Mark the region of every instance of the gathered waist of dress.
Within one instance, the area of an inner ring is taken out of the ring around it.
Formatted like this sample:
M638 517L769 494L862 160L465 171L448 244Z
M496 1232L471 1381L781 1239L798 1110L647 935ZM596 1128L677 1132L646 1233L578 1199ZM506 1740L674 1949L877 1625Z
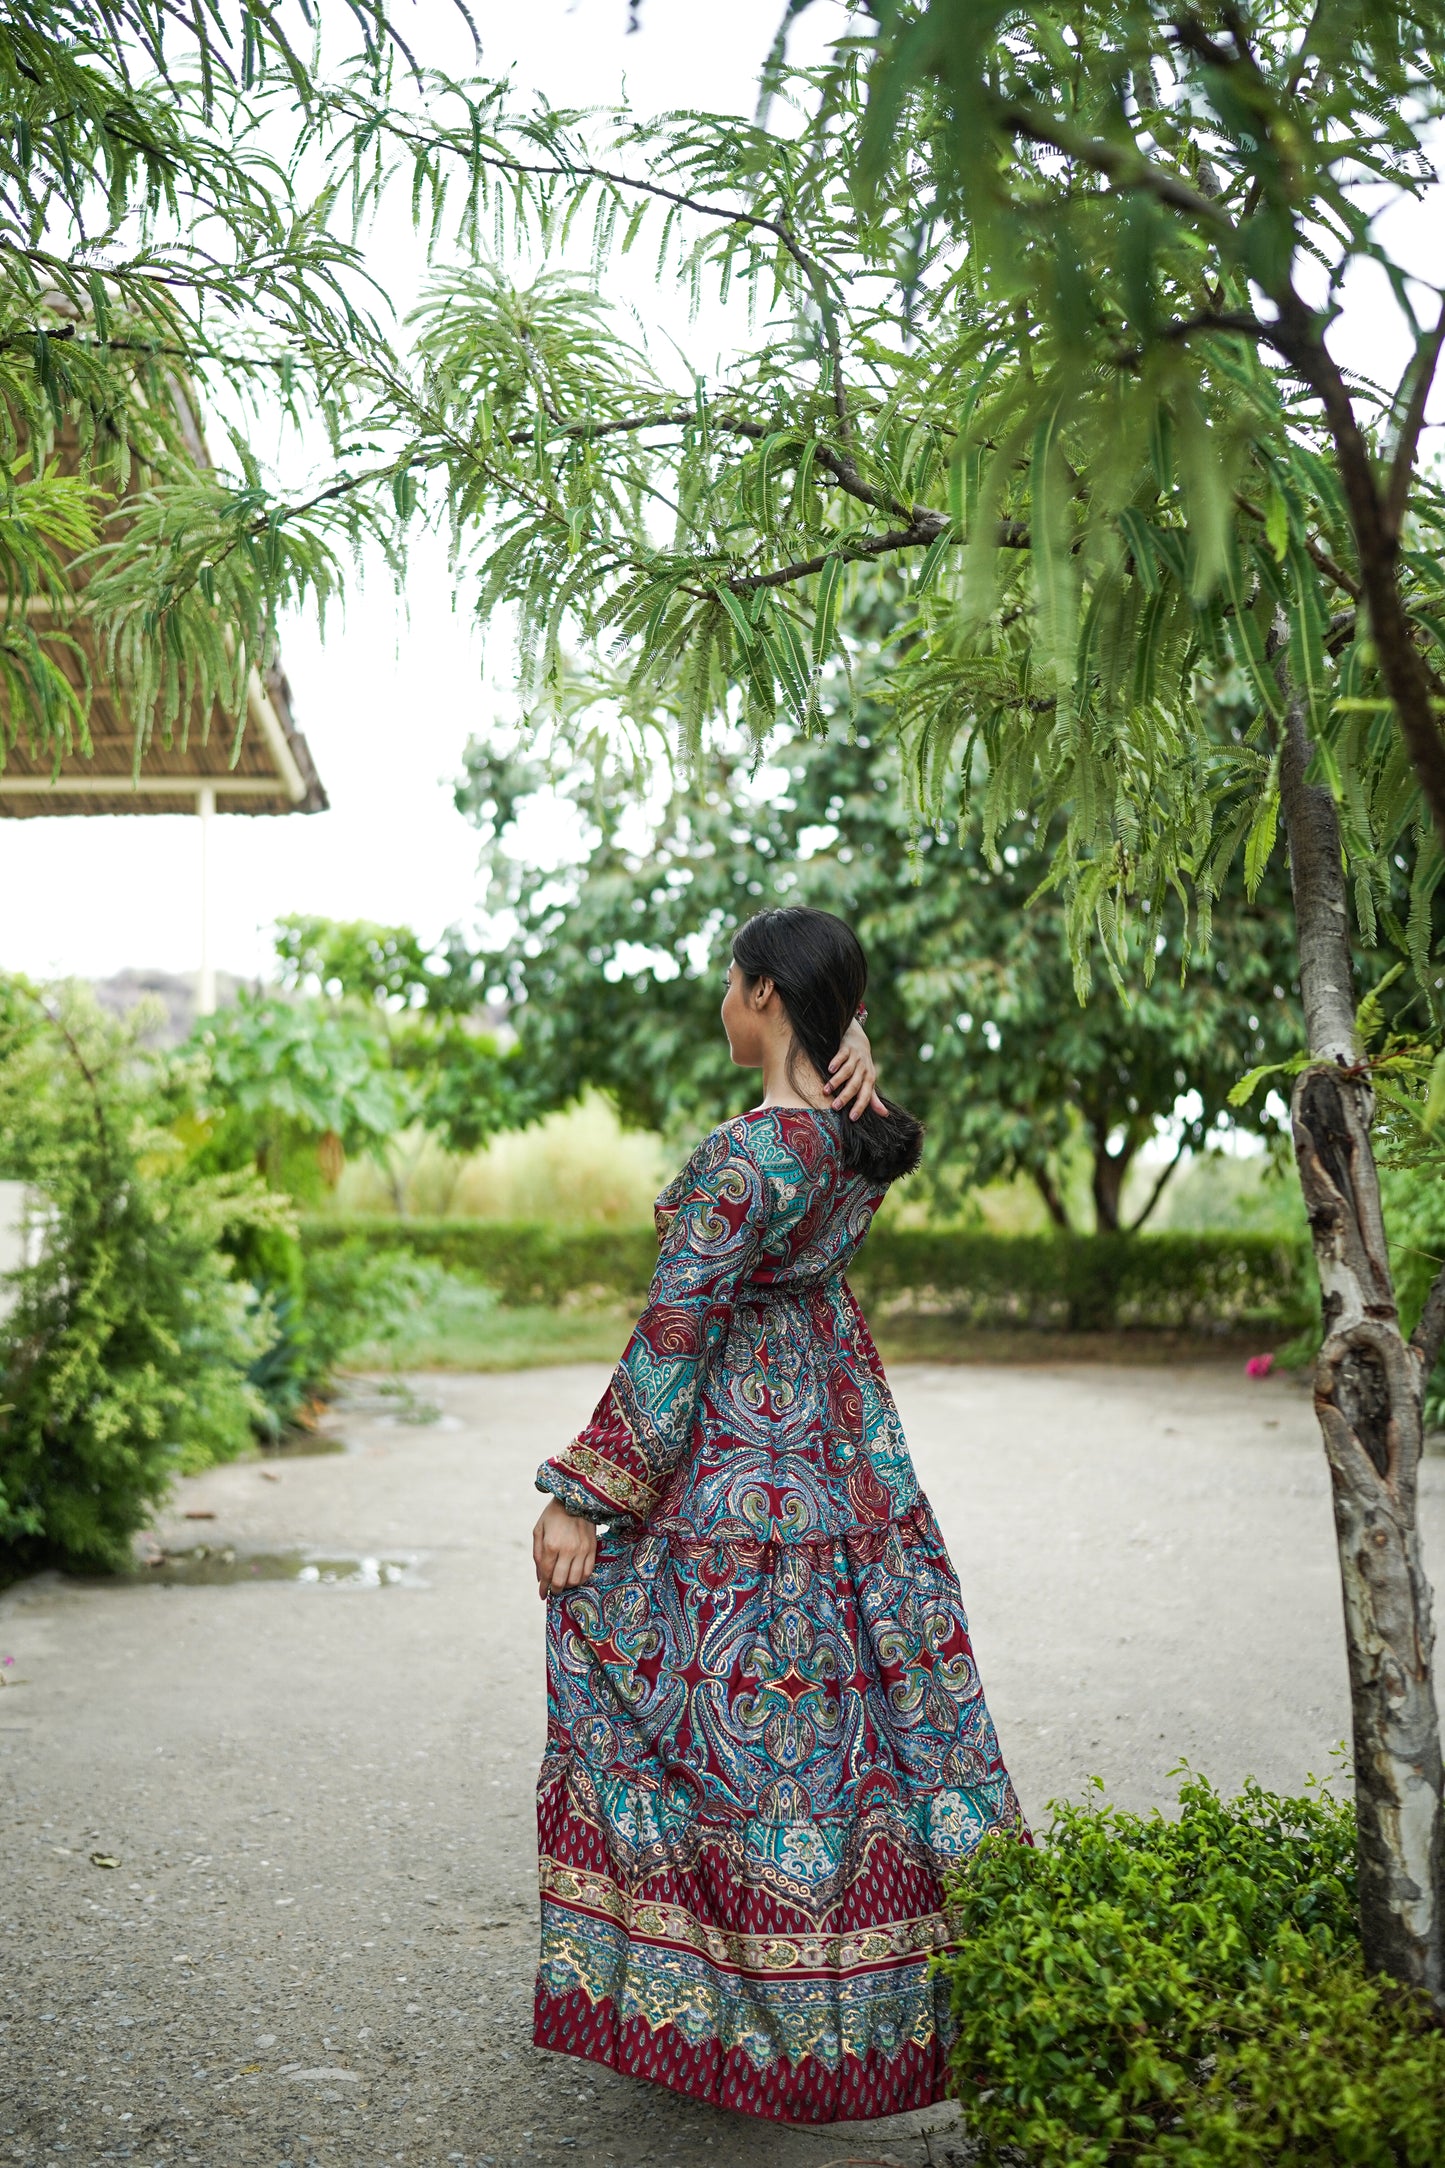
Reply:
M835 1266L826 1272L808 1275L792 1275L780 1280L748 1279L739 1285L737 1297L739 1305L757 1306L775 1302L803 1299L839 1284L843 1276L843 1267Z
M928 1549L942 1542L928 1502L919 1496L903 1511L886 1520L855 1522L830 1531L765 1536L736 1521L721 1522L716 1530L702 1533L679 1518L668 1517L613 1527L612 1536L629 1546L651 1543L661 1545L678 1556L695 1560L725 1560L734 1566L771 1569L794 1557L816 1564L838 1553L859 1564L881 1560L891 1543L905 1550L921 1545Z

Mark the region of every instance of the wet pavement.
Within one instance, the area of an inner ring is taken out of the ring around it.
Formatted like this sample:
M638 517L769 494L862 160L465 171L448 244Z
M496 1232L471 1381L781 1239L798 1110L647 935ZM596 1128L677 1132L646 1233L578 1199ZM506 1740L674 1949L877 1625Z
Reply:
M418 1380L411 1398L373 1394L341 1418L345 1452L241 1464L185 1482L148 1548L163 1561L110 1584L39 1577L0 1596L0 1813L7 1865L0 1907L0 2163L197 2163L216 2168L495 2168L583 2159L600 2167L964 2162L969 2152L954 2112L815 2132L763 2126L532 2048L529 2019L535 1936L532 1793L542 1735L541 1610L529 1575L534 1463L586 1416L604 1374L583 1366L515 1376ZM1123 1803L1166 1802L1182 1757L1229 1787L1249 1773L1283 1787L1325 1770L1348 1721L1328 1492L1306 1396L1283 1380L1249 1384L1233 1370L1151 1371L1060 1366L1019 1371L917 1365L896 1378L916 1457L959 1564L988 1696L1028 1811L1100 1774ZM1445 1459L1422 1470L1428 1557L1445 1555Z

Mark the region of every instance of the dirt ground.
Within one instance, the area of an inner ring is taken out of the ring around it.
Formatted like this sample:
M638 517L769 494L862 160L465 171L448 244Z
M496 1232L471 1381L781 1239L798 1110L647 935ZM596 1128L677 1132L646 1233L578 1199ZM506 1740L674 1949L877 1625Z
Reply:
M441 1417L420 1426L374 1395L341 1415L344 1454L232 1466L186 1483L157 1533L165 1547L225 1550L218 1585L30 1580L1 1597L0 1802L7 1864L0 1904L0 2163L204 2163L206 2168L446 2168L583 2159L600 2167L962 2162L968 2147L953 2112L810 2132L760 2125L530 2047L529 2013L535 1937L532 1794L543 1729L542 1610L529 1575L534 1465L586 1416L605 1373L575 1368L415 1381ZM1003 1748L1032 1818L1097 1773L1120 1803L1166 1803L1182 1758L1229 1788L1249 1774L1287 1788L1326 1770L1348 1723L1328 1488L1306 1396L1286 1381L1247 1382L1235 1366L1166 1371L1057 1365L1029 1369L910 1367L895 1376L918 1467L953 1547ZM1428 1460L1422 1487L1429 1558L1445 1557L1445 1460ZM300 1549L308 1577L272 1580L256 1556Z

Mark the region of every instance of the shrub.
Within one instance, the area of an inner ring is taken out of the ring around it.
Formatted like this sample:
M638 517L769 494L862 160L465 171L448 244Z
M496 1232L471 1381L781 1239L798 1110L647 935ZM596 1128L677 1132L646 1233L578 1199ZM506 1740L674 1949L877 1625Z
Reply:
M308 1248L305 1265L305 1318L309 1361L317 1382L323 1382L352 1351L362 1346L377 1347L395 1343L419 1312L444 1305L452 1284L443 1266L398 1246L380 1248L352 1238L335 1245Z
M952 2055L953 2083L974 2131L992 2151L1017 2148L1030 2160L1102 2168L1107 2164L1335 2162L1427 2164L1445 2157L1445 2043L1424 2000L1363 1974L1356 1940L1353 1811L1324 1796L1282 1799L1251 1785L1232 1803L1193 1779L1182 1786L1178 1819L1064 1805L1036 1850L993 1839L948 1886L957 1943L941 1958L958 2031Z
M246 1449L259 1408L245 1375L273 1329L221 1252L224 1233L243 1225L280 1225L286 1210L251 1174L200 1175L175 1134L154 1125L154 1073L135 1046L144 1019L122 1027L73 992L48 1010L23 982L0 981L0 1178L24 1183L31 1198L35 1255L9 1280L13 1306L0 1324L0 1569L13 1570L43 1563L106 1569L126 1562L129 1540L176 1473Z

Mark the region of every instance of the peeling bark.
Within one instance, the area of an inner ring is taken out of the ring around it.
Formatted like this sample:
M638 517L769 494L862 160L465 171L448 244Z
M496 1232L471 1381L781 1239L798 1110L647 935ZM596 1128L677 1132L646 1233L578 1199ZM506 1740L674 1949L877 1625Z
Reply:
M1375 1106L1366 1073L1359 1069L1342 855L1336 809L1330 792L1306 781L1310 749L1302 710L1292 701L1281 751L1281 800L1289 839L1303 1000L1313 1065L1296 1082L1291 1109L1295 1153L1321 1285L1324 1340L1316 1368L1314 1401L1330 1470L1343 1593L1353 1720L1362 1941L1368 1965L1426 1990L1445 2010L1445 1782L1432 1672L1431 1594L1417 1535L1416 1494L1428 1345L1438 1319L1445 1330L1445 1294L1435 1291L1414 1342L1407 1342L1399 1326L1370 1130Z

